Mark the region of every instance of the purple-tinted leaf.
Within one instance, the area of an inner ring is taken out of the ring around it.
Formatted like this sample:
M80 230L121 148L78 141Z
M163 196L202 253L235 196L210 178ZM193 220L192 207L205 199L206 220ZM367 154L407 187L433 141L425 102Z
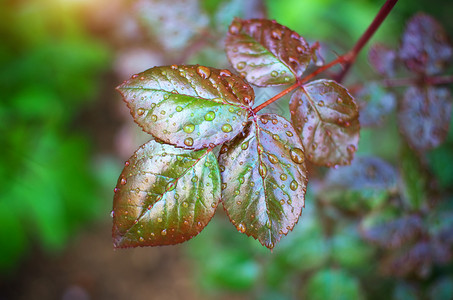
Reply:
M400 58L404 61L407 67L411 70L419 73L434 74L441 72L451 60L453 56L453 49L450 44L446 33L443 27L433 18L425 14L418 14L412 18L407 25L403 35L399 53Z
M357 148L359 137L359 131L360 127L358 119L358 108L353 98L344 87L332 80L316 80L300 88L292 95L290 103L291 119L297 131L301 136L303 145L305 148L307 159L316 164L328 166L341 165L345 165L350 163Z
M371 216L364 220L361 225L361 234L363 238L382 247L392 249L396 249L402 246L404 243L417 237L423 232L423 223L420 217L415 215L408 215L396 219L385 216L378 215L376 216Z
M329 170L326 176L325 182L328 189L337 188L358 190L367 189L391 190L395 188L397 183L397 173L394 167L385 161L377 157L357 157L352 162L350 166L345 166Z
M359 120L361 127L373 126L377 126L381 125L384 118L392 111L393 111L396 105L396 100L394 94L388 92L383 88L379 85L375 83L370 83L360 89L356 94L355 98L359 103L359 111L360 109Z
M253 89L239 77L231 74L229 70L222 70L200 66L173 66L156 67L136 75L118 87L119 90L127 104L135 121L147 132L167 143L189 149L199 149L220 144L230 140L242 130L242 123L248 119L248 110L253 103L254 97Z
M426 150L436 147L442 143L447 136L451 115L452 106L450 93L448 89L428 86L422 87L411 86L406 91L401 103L398 115L399 125L400 129L411 145L418 150Z
M395 72L395 61L397 57L397 53L393 50L384 45L380 44L375 44L370 47L368 54L368 59L373 68L380 74L389 77L393 77Z
M272 249L278 241L294 227L302 211L307 181L307 177L303 147L300 140L291 124L282 117L274 114L270 114L257 117L248 123L243 133L236 136L234 140L226 143L222 146L219 157L219 161L222 179L222 201L231 221L239 231L257 239L265 246Z
M288 28L273 21L262 19L257 19L243 20L236 18L230 26L226 42L226 51L228 58L235 69L251 83L260 86L287 84L295 82L297 78L301 77L311 60L312 54L308 44L303 37Z
M113 236L114 244L117 248L176 244L190 239L201 231L207 224L213 216L220 197L220 177L217 160L214 154L209 150L192 151L178 148L165 144L160 144L154 141L150 141L139 148L133 156L128 160L115 189L113 212Z

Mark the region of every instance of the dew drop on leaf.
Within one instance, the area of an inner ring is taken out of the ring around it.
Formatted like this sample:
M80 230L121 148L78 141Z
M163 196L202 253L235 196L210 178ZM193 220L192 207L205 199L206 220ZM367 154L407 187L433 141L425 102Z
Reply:
M176 109L177 112L180 112L184 109L180 106L177 106Z
M280 175L280 179L283 181L285 181L287 179L287 175L283 173Z
M124 178L122 178L120 182L122 185L125 185L127 182L128 181Z
M259 173L262 178L265 178L267 175L267 168L263 162L260 162L259 167Z
M195 129L195 125L194 125L190 123L186 124L183 127L183 131L187 133L192 133Z
M204 66L198 66L196 72L204 79L208 79L210 77L211 73L210 69Z
M278 72L277 71L273 71L269 74L273 77L277 77L278 76Z
M232 126L229 124L224 124L221 128L222 131L226 133L231 132L232 130Z
M302 150L298 148L295 148L290 150L290 156L294 163L300 164L304 162L304 154Z
M165 229L164 229L161 231L161 235L164 236L167 234L167 230Z
M168 191L171 191L175 189L176 185L175 182L169 182L166 187L167 192Z
M298 184L294 179L290 184L290 189L294 191L298 188Z
M145 110L142 108L140 108L137 110L137 114L140 116L144 114Z
M240 231L242 233L244 233L246 230L246 226L244 224L240 223L237 228L239 232Z
M289 137L292 137L293 135L294 134L290 131L286 131L286 135Z
M241 144L241 149L244 150L248 149L249 143L247 142L245 142Z
M231 77L232 75L232 74L229 70L225 69L224 69L220 71L220 75L224 77Z
M184 141L184 143L186 146L190 146L189 147L193 145L193 139L189 137L188 139L187 137Z
M157 120L157 116L156 115L152 115L151 120L152 118L152 121L156 122Z
M209 111L204 117L204 118L206 121L210 121L214 120L216 116L214 111Z
M324 101L320 100L318 103L319 108L320 107L323 107L324 105Z
M279 29L275 29L271 31L271 34L272 38L280 40L282 37L282 33Z
M246 63L244 62L239 62L236 66L237 69L240 70L244 69L246 65Z
M355 145L351 145L353 144L347 146L347 151L351 153L353 153L357 150L356 149Z
M269 158L269 161L273 164L274 164L278 163L278 159L276 155L272 154L270 154L268 158Z
M188 206L188 204L185 200L182 204L183 207L187 208Z

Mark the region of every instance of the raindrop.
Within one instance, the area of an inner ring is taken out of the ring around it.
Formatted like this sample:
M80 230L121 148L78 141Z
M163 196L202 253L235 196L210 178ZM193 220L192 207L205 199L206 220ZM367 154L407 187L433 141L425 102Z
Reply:
M144 242L144 238L142 237L140 237L139 240L140 242Z
M189 147L193 145L193 139L189 137L188 139L187 137L184 141L184 143L186 146L190 146Z
M114 215L114 211L112 210L110 214L110 218L111 216L113 219Z
M278 76L278 72L277 71L273 71L269 74L273 77L277 77Z
M282 32L278 29L273 29L271 32L271 34L272 38L280 40L282 37Z
M177 106L176 109L177 112L180 112L184 109L180 106Z
M216 115L214 111L209 111L209 113L208 111L204 117L205 120L207 121L211 121L215 119Z
M151 117L152 121L156 122L157 120L157 116L156 115L152 115Z
M234 22L229 28L229 32L232 34L238 34L240 31L242 27L242 24L239 22Z
M243 184L245 180L243 179L245 178L241 177L239 179L240 184Z
M124 178L122 178L120 182L122 185L125 185L127 182L128 181Z
M229 77L233 74L229 71L230 70L224 69L220 71L220 75L224 77Z
M277 134L273 134L272 136L274 140L280 140L280 138Z
M287 179L287 175L283 173L280 175L280 179L283 181L285 181Z
M249 144L248 141L241 144L241 149L244 150L248 149Z
M355 145L351 144L347 146L347 151L352 154L353 153L357 150L356 149Z
M299 148L295 148L290 150L290 156L294 163L300 164L304 162L304 155L303 151Z
M262 145L262 144L259 144L257 147L257 151L260 156L264 151L264 149Z
M302 54L303 53L305 52L306 48L301 46L297 46L296 49L297 52Z
M192 133L195 129L195 125L194 125L190 123L186 124L183 127L183 131L187 133Z
M210 69L204 66L198 66L196 72L204 79L208 79L210 77L211 73Z
M231 132L232 130L232 126L229 124L224 124L221 128L222 131L226 133Z
M298 62L296 58L291 56L288 58L288 59L290 63L297 64Z
M272 122L274 125L278 124L278 120L276 119L272 119Z
M198 178L199 177L195 176L190 180L194 183L196 183L198 180Z
M267 168L263 162L260 162L259 167L259 172L261 177L264 178L266 177L267 173Z
M285 202L282 198L282 200L280 200L280 204L283 205L285 204Z
M265 226L269 229L271 229L272 223L271 219L270 221L269 219L267 222L266 220Z
M321 99L318 103L319 108L320 107L323 107L324 105L324 101L322 100Z
M289 137L292 137L293 135L294 134L290 131L286 131L286 135Z
M244 96L243 100L244 100L245 103L250 103L252 99L250 96Z
M178 66L174 64L172 66L171 64L171 69L176 70L178 69Z
M292 32L291 34L291 38L294 39L299 39L299 34L295 33L297 32Z
M240 70L244 69L246 65L246 63L244 62L239 62L236 66L237 69Z
M137 114L140 116L144 114L145 110L142 108L140 108L137 110Z
M224 144L221 148L220 150L220 154L224 154L228 151L228 147Z
M343 102L342 98L338 97L336 101L338 105L339 104L342 104Z
M246 230L246 226L244 224L240 223L237 228L239 232L244 233Z
M227 188L227 184L226 183L222 183L221 188L223 190Z
M175 189L176 185L176 183L174 182L169 182L166 187L167 192L168 191L171 191Z
M294 191L298 188L298 184L294 179L290 184L290 189ZM289 202L288 204L290 204Z
M163 222L163 220L160 216L159 218L158 216L157 221L159 223Z
M219 165L220 172L224 172L225 170L225 166L221 165Z
M273 164L274 164L278 163L278 159L277 156L273 155L275 154L270 154L268 157L269 161Z
M183 207L187 208L188 206L188 204L185 200L182 204Z
M161 232L161 235L164 236L167 234L166 228L165 230L164 228Z

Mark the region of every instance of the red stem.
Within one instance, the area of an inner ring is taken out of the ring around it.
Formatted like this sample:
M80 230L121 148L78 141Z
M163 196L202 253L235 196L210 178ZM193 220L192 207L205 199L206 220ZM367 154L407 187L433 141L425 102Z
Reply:
M333 78L340 83L355 60L358 54L382 23L394 6L398 0L387 0L382 7L371 24L355 45L350 51L334 60L328 64L319 68L307 76L299 80L293 85L286 89L255 108L252 110L255 114L262 109L300 86L317 75L326 70L339 63L345 63L344 67L341 73Z
M337 82L341 82L349 70L356 58L358 54L380 26L385 19L398 1L399 0L387 0L382 7L370 25L365 32L357 42L353 48L348 52L351 56L350 60L346 62L342 71L334 78Z

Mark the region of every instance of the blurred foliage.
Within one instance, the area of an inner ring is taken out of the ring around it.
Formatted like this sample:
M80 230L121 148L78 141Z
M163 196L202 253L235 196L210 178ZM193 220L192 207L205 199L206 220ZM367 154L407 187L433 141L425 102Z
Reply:
M83 105L92 99L98 91L100 72L108 66L109 50L89 35L73 12L59 2L30 0L26 1L1 1L0 6L0 34L2 38L0 45L0 88L2 92L2 100L0 104L0 144L3 150L0 159L0 184L2 192L0 198L0 272L12 269L31 246L39 244L43 250L52 252L60 249L83 223L102 213L98 186L91 165L91 147L86 135L79 130L80 124L73 122Z

